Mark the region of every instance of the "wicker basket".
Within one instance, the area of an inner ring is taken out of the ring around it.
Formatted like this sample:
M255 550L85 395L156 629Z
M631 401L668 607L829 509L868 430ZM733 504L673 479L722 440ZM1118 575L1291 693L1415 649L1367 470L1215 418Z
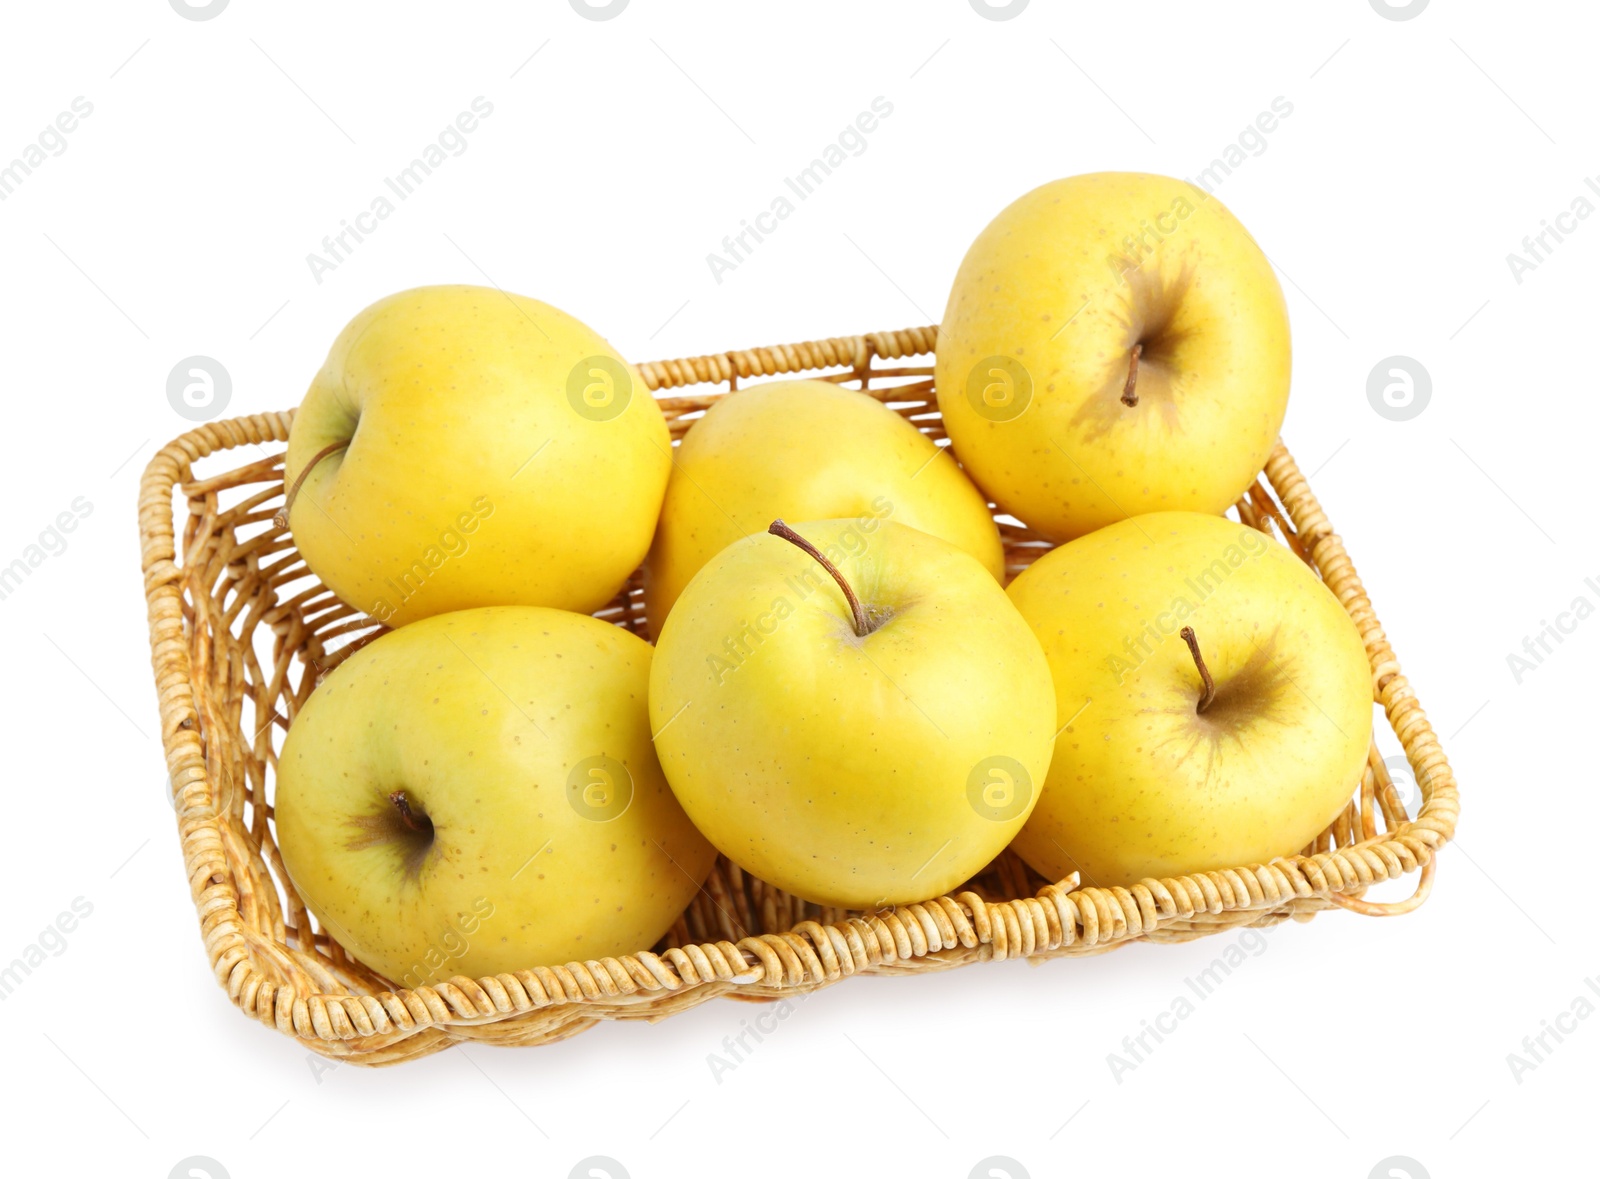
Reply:
M1240 520L1287 544L1321 574L1360 629L1372 666L1374 692L1405 752L1420 789L1420 812L1409 819L1375 745L1359 790L1335 822L1302 853L1265 864L1106 889L1042 880L1008 851L957 894L871 914L819 908L750 877L724 858L660 945L625 956L400 990L354 961L314 923L286 876L274 839L270 801L277 747L320 675L382 629L318 584L273 516L283 494L283 452L292 412L216 421L186 433L159 451L142 477L139 508L144 577L161 724L185 864L208 955L218 980L239 1008L324 1054L375 1066L423 1056L462 1040L534 1045L573 1035L601 1019L657 1019L718 996L767 1000L828 985L850 975L923 972L994 959L1095 954L1138 940L1173 941L1311 915L1336 906L1376 916L1410 911L1429 893L1438 852L1456 828L1459 796L1450 768L1382 630L1348 556L1288 451L1278 445L1259 483L1235 506ZM934 328L928 327L646 364L640 370L651 391L701 385L723 386L659 401L677 439L707 405L748 378L802 372L868 389L937 440L944 436L933 393ZM1012 575L1050 548L1037 534L1001 521ZM644 633L642 598L637 576L599 617ZM1383 905L1360 899L1369 885L1420 871L1412 899ZM242 464L202 478L194 464L219 451L249 449Z

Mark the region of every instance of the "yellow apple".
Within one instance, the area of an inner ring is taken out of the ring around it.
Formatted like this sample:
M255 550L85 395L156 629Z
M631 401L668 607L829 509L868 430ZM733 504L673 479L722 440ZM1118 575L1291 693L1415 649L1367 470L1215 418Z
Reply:
M1358 787L1372 734L1373 676L1358 630L1333 594L1300 559L1256 530L1219 517L1176 512L1144 515L1106 527L1052 551L1015 579L1008 593L1044 648L1056 684L1059 734L1042 797L1014 849L1035 869L1054 880L1077 869L1086 884L1108 886L1264 862L1300 850L1333 819Z
M490 607L435 616L384 636L349 658L318 686L293 722L279 762L275 802L276 834L288 875L318 921L360 962L405 987L648 950L681 913L712 864L715 851L692 827L661 776L646 716L651 647L640 638L591 617L538 607Z
M1162 510L1222 513L1252 483L1270 453L1284 417L1290 381L1290 346L1286 307L1272 267L1253 238L1216 198L1187 182L1148 174L1100 173L1054 181L1028 193L1002 211L976 239L960 266L943 319L936 360L938 400L948 434L965 469L999 506L1053 540L1067 540L1131 515Z
M649 549L670 465L670 442L663 415L639 376L600 336L563 312L534 300L473 286L438 286L400 292L365 309L339 335L294 419L284 471L293 499L287 515L298 548L314 573L346 603L395 627L432 614L484 605L543 605L591 613L612 599Z
M1056 714L1050 676L1038 643L990 572L966 552L909 526L870 518L809 523L747 537L722 550L690 582L663 628L651 674L650 711L663 771L691 819L718 849L753 875L815 903L857 908L918 901L946 893L975 874L1003 849L1029 815L1048 764Z
M716 401L680 443L646 570L645 597L648 616L656 635L683 588L705 563L734 540L764 531L773 519L889 518L946 540L974 556L997 580L1004 577L1004 554L997 527L982 496L953 461L911 423L869 395L820 380L794 380L754 386Z

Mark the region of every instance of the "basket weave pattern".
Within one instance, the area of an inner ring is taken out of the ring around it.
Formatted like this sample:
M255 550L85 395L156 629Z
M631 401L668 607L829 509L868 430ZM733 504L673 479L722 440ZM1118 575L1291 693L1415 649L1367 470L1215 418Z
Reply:
M749 876L724 858L660 945L624 956L402 990L363 967L315 925L284 871L274 839L270 801L277 749L320 676L384 628L339 601L310 574L289 536L271 521L283 497L283 453L291 411L207 423L159 450L141 479L139 510L144 579L162 732L187 874L207 953L218 981L239 1008L323 1054L377 1066L425 1055L464 1040L530 1045L567 1037L602 1019L655 1019L718 996L772 1000L860 974L914 973L994 959L1095 954L1138 940L1181 941L1245 925L1268 925L1338 906L1377 916L1408 911L1426 899L1439 850L1455 831L1459 799L1451 770L1373 611L1353 565L1289 452L1279 443L1258 482L1233 510L1241 521L1288 545L1320 574L1358 625L1372 666L1374 695L1404 749L1420 789L1420 812L1409 818L1374 745L1362 780L1342 814L1303 852L1267 863L1107 889L1044 880L1008 851L957 894L870 914L817 907ZM676 441L708 405L750 378L803 373L867 389L938 441L944 436L934 397L931 358L938 329L927 327L643 364L638 369L651 392L705 384L719 389L659 399ZM1024 527L1001 521L1011 577L1051 547ZM598 617L646 634L638 575ZM1381 905L1361 898L1369 885L1418 871L1417 893L1407 901ZM253 450L245 464L202 478L193 466L220 451Z

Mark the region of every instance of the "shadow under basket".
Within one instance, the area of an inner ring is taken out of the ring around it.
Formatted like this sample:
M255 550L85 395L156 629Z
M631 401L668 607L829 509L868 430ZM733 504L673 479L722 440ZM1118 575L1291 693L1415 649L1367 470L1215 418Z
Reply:
M1418 783L1418 813L1409 817L1375 744L1348 806L1308 848L1271 862L1108 889L1044 880L1008 851L955 894L871 914L822 908L786 894L719 858L704 886L659 945L623 956L401 990L360 965L314 923L283 869L273 830L271 801L277 749L320 676L384 628L343 603L317 581L273 516L283 499L283 453L292 411L211 422L180 436L155 455L141 481L139 509L143 570L162 731L185 867L212 971L237 1007L322 1054L379 1066L426 1055L462 1041L528 1046L568 1037L603 1019L658 1019L719 996L770 1001L863 974L916 973L999 959L1095 954L1136 941L1182 941L1243 926L1263 926L1337 907L1371 915L1406 913L1427 899L1439 851L1456 829L1459 796L1449 765L1376 617L1351 561L1290 454L1280 443L1234 514L1304 558L1341 601L1365 641L1374 690ZM932 387L936 328L927 327L644 364L638 368L650 391L721 386L658 400L677 441L713 401L752 378L801 373L869 391L938 442L945 438ZM1029 529L1001 520L1011 577L1052 546ZM598 617L646 635L638 574ZM1412 899L1387 905L1361 899L1369 885L1419 873Z

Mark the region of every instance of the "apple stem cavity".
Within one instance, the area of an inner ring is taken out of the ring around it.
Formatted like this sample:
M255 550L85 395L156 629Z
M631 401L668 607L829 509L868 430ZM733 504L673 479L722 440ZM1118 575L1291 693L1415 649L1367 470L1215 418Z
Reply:
M1140 359L1142 352L1142 343L1136 343L1131 350L1128 370L1122 394L1120 400L1127 407L1135 407L1138 403L1136 384Z
M1211 674L1201 654L1194 629L1186 626L1179 632L1188 647L1202 680L1203 691L1196 708L1197 714L1203 714L1215 697L1215 685Z
M286 529L289 524L290 511L301 487L312 470L326 457L349 446L350 439L333 443L319 450L304 467L286 494L284 504L273 516L273 524L280 529Z
M854 631L858 637L865 637L872 629L862 604L850 585L838 568L823 555L814 545L779 518L770 525L768 532L793 544L816 560L831 576L841 589L851 609Z
M424 813L414 810L404 790L396 790L389 795L389 799L396 809L403 824L410 830L431 838L434 829L431 819Z

